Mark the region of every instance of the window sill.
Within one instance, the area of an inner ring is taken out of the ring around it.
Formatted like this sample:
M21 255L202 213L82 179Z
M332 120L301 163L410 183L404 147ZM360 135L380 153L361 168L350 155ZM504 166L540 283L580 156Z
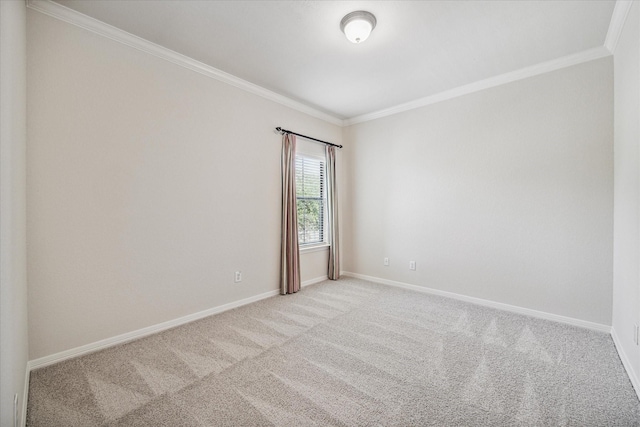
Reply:
M330 245L326 243L321 243L323 244L310 245L300 246L299 251L301 253L308 253L327 250L329 249Z

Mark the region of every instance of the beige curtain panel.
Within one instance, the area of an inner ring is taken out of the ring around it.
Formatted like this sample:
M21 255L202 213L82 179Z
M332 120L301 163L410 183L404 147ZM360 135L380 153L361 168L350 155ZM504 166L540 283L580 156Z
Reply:
M329 245L328 278L332 280L337 280L340 276L339 233L338 210L338 200L336 180L336 147L327 145L326 148L327 197L327 213L329 228L329 232L328 241Z
M297 217L297 209L295 175L295 162L296 138L294 135L284 134L281 160L282 178L282 205L281 250L280 287L281 295L299 292L301 283L300 274Z

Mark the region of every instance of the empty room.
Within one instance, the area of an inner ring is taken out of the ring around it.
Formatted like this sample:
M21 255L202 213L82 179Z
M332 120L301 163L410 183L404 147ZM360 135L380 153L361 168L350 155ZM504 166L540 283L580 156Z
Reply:
M386 1L0 0L0 426L640 426L640 2L636 0Z

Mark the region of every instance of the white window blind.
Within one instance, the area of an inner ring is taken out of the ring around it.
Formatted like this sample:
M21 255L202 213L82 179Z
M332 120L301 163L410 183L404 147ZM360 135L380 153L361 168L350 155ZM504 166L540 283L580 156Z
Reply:
M299 245L306 245L324 243L324 233L326 197L325 186L325 159L298 154L296 157L296 185Z

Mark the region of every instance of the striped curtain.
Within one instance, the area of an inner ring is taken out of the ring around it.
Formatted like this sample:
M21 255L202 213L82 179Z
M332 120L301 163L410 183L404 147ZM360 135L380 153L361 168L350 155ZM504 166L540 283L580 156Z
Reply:
M281 160L282 180L282 213L280 287L281 295L298 292L301 284L300 273L297 218L296 186L295 181L295 162L296 140L295 135L284 134Z
M334 146L326 145L326 161L327 179L326 183L327 191L327 216L329 227L329 233L328 240L329 246L328 279L337 280L340 276L339 233L338 210L338 198L336 180L336 151Z

